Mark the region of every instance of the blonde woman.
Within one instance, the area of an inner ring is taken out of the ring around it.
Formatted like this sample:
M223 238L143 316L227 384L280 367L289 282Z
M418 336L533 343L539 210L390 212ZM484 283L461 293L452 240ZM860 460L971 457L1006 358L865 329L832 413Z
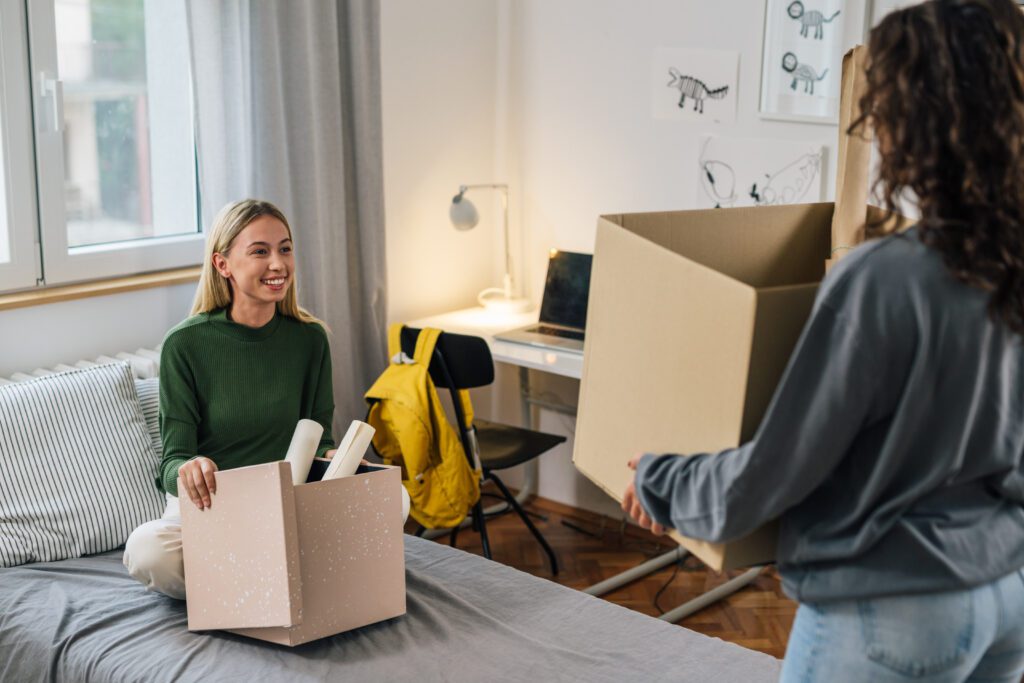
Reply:
M158 483L169 499L163 518L137 528L127 541L124 562L131 575L153 590L183 600L185 593L181 548L179 495L186 497L201 510L211 506L216 492L216 471L280 460L286 451L296 423L303 417L317 421L325 428L316 456L333 457L334 447L330 427L334 410L329 347L324 325L297 304L292 234L285 215L270 202L248 199L225 206L216 218L206 243L203 269L190 317L169 331L162 345L160 371L160 426L163 450Z

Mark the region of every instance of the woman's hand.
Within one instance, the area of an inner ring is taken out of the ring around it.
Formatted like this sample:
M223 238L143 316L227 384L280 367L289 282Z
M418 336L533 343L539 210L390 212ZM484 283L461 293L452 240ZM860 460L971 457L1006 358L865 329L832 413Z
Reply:
M336 454L338 449L332 449L325 452L322 457L329 460L333 459L333 458Z
M178 473L181 482L193 503L201 510L211 507L211 496L216 493L216 486L215 473L218 469L216 463L207 457L199 456L185 463L179 468Z
M622 504L622 509L635 520L643 528L648 529L655 535L664 535L667 529L662 525L652 520L644 510L636 494L635 483L635 475L634 480L630 482L624 494ZM635 472L642 454L633 457L628 464L629 468Z

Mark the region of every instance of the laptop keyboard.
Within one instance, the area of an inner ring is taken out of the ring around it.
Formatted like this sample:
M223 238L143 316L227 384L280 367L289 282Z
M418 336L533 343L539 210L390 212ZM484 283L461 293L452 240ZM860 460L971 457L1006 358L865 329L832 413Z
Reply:
M584 339L584 333L579 331L566 330L545 325L540 325L526 331L530 332L583 341Z

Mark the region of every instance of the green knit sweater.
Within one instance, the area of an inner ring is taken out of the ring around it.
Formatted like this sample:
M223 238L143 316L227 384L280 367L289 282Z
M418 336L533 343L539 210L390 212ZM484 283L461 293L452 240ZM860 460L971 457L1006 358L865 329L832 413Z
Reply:
M334 447L330 427L334 410L330 353L326 334L322 327L279 314L263 327L251 328L228 320L226 308L190 317L169 331L161 348L159 418L163 449L158 486L176 496L178 467L198 455L210 458L223 470L284 459L298 419L307 418L319 422L325 428L317 456Z

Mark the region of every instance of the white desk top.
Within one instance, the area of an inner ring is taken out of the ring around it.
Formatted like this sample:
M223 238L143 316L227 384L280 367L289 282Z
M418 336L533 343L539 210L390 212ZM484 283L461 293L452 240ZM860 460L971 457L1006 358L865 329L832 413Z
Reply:
M445 313L407 322L412 327L431 327L450 332L480 336L488 343L495 361L543 371L558 375L579 379L582 375L583 354L541 348L528 345L494 340L493 335L500 332L538 322L538 310L517 314L495 313L478 307Z

